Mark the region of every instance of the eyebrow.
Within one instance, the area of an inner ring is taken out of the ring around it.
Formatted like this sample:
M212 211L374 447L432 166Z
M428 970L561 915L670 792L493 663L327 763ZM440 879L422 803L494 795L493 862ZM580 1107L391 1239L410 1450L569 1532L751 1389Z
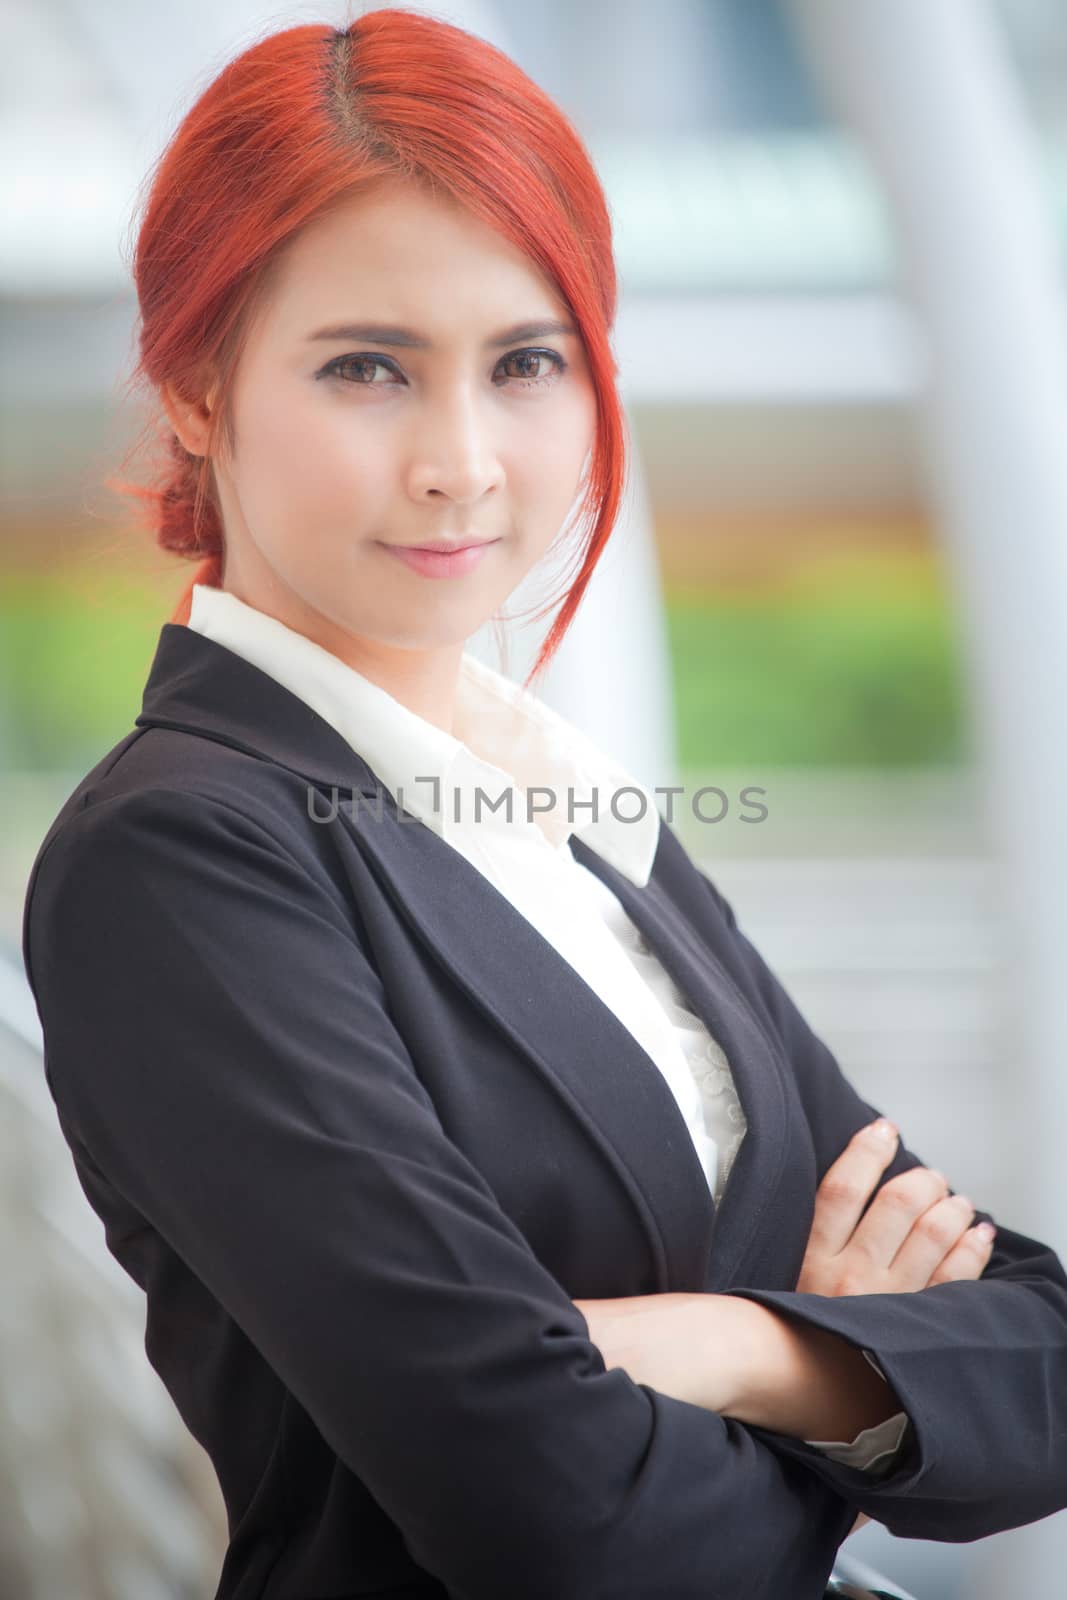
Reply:
M386 324L363 323L333 325L318 330L309 336L309 341L364 341L384 345L417 349L432 349L432 342L410 329ZM502 348L521 341L560 335L577 336L577 329L569 323L550 318L517 324L486 340L486 348Z

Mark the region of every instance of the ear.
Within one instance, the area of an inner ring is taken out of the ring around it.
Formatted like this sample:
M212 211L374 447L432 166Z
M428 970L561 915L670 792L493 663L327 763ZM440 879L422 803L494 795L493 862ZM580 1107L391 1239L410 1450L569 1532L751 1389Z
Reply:
M195 455L201 456L206 453L209 427L218 385L214 384L202 400L190 401L181 397L173 385L167 381L161 388L162 403L175 433L186 450Z

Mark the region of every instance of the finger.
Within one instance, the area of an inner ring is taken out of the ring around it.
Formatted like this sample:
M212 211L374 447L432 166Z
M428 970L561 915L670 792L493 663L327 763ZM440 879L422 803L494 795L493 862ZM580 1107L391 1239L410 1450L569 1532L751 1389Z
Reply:
M918 1165L896 1175L880 1188L855 1230L848 1249L860 1263L888 1271L920 1219L948 1195L948 1182L942 1173ZM943 1213L924 1225L911 1248L917 1258L926 1263L922 1283L958 1237L965 1222L958 1219L954 1232L947 1227L948 1216ZM931 1230L938 1249L924 1242L924 1234ZM974 1214L972 1208L965 1221Z
M994 1246L995 1232L986 1240L975 1227L968 1230L938 1266L929 1280L930 1284L952 1281L975 1280L980 1277L988 1263Z
M857 1131L841 1154L826 1171L816 1192L814 1216L808 1246L822 1255L833 1255L841 1251L851 1238L864 1207L896 1152L899 1139L896 1129L882 1119ZM881 1124L890 1130L888 1136L877 1131Z
M937 1200L916 1217L907 1236L889 1265L891 1280L890 1289L913 1290L927 1285L931 1275L945 1258L957 1245L975 1221L975 1208L967 1195L949 1194Z

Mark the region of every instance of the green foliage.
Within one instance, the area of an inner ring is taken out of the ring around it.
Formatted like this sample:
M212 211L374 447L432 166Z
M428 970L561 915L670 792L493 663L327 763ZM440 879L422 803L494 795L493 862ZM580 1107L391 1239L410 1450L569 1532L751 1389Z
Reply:
M668 594L668 628L675 687L680 765L686 769L753 763L798 766L904 766L957 761L965 754L966 722L958 649L948 604L936 584L863 563L820 574L792 590L743 597L681 591Z
M169 614L158 590L109 574L106 583L106 602L99 599L81 573L55 574L45 570L5 574L0 595L0 682L5 686L0 716L0 739L7 768L87 770L133 727L161 627Z
M760 763L771 765L918 765L959 759L966 732L956 648L946 597L924 569L878 565L864 557L853 564L806 569L805 580L786 590L745 596L682 590L669 591L667 607L682 768ZM168 588L100 568L7 573L0 589L0 742L8 768L87 770L132 728L162 624L178 594L176 582Z

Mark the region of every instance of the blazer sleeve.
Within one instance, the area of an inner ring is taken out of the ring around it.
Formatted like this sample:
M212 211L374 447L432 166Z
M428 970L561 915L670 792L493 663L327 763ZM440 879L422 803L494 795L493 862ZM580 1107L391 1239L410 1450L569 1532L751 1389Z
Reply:
M908 1446L907 1435L909 1420L906 1412L900 1411L881 1423L860 1431L852 1441L836 1441L804 1440L809 1444L821 1450L830 1458L869 1472L884 1473ZM889 1382L868 1349L860 1351L868 1363L885 1383Z
M24 918L24 958L44 1030L47 1076L64 1132L196 1273L268 1361L334 1450L394 1520L415 1560L460 1600L599 1600L653 1592L693 1600L718 1592L761 1600L820 1592L855 1515L852 1497L735 1422L606 1369L584 1318L442 1125L397 1030L349 897L309 864L314 852L287 823L196 793L143 790L99 801L66 821L37 860Z
M976 1220L993 1220L998 1228L991 1257L979 1279L934 1285L915 1292L830 1297L807 1292L730 1288L786 1316L827 1330L872 1353L911 1421L892 1471L881 1477L831 1459L804 1440L754 1426L751 1431L793 1461L801 1461L897 1536L952 1542L970 1541L1041 1519L1067 1507L1067 1273L1054 1250L977 1210ZM883 1113L859 1096L827 1047L808 1026L791 997L737 924L734 909L705 874L700 873L729 930L727 957L734 977L782 1043L794 1071L816 1148L818 1181L858 1129ZM902 1139L878 1186L922 1161Z

